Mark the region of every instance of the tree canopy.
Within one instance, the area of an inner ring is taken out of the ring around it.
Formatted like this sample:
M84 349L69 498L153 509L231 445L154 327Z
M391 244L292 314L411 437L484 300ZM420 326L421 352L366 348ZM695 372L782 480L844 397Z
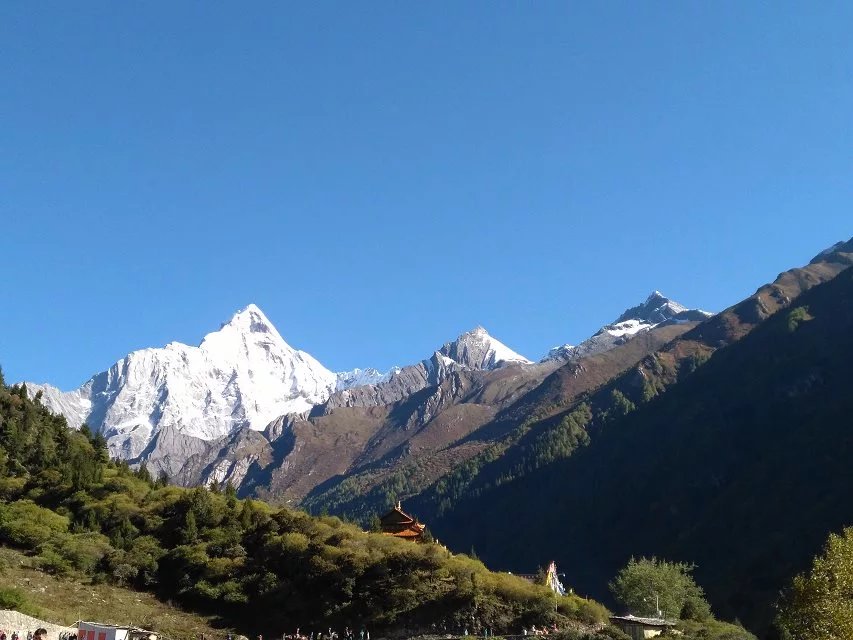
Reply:
M853 527L848 527L840 534L831 534L822 553L814 559L810 571L794 578L792 585L784 600L780 618L783 628L796 640L834 640L842 638L853 638Z
M569 619L589 624L605 621L608 612L600 604L574 596L562 598L556 613L551 591L512 575L489 572L481 562L431 543L417 544L362 530L335 517L316 517L288 508L275 508L259 500L238 500L234 486L183 488L168 485L163 477L154 480L144 465L134 471L125 461L110 461L103 436L85 427L71 431L64 418L52 414L36 399L29 399L25 387L0 385L0 542L32 553L40 569L53 574L102 580L150 591L192 610L218 613L224 625L250 632L278 634L313 625L370 625L374 627L439 628L454 633L472 625L504 631Z
M631 559L610 584L610 588L617 601L635 615L651 617L661 616L668 619L689 619L703 621L711 619L711 612L702 590L695 582L691 574L694 567L685 563L671 562L652 558Z

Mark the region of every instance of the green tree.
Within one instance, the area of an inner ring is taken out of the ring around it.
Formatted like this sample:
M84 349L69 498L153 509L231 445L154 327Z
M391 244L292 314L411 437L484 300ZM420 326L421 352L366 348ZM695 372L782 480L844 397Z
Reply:
M184 527L182 533L183 542L186 544L192 544L198 539L198 531L195 514L191 509L186 515Z
M230 511L234 511L237 505L237 491L230 478L226 481L224 492L226 500L226 505Z
M371 532L377 533L381 532L381 521L379 517L375 514L371 516L368 530Z
M784 599L780 617L781 626L796 640L834 640L842 638L853 638L853 545L853 528L847 527L840 535L831 534L821 555L814 559L810 571L794 578L790 591Z
M152 484L152 476L148 470L145 462L142 462L139 467L136 476L148 484Z
M638 615L653 616L658 615L657 606L665 618L685 618L697 620L708 620L712 618L709 606L702 590L695 582L691 574L694 566L684 563L670 562L652 557L651 559L642 558L638 560L632 558L609 586L615 598L631 612Z

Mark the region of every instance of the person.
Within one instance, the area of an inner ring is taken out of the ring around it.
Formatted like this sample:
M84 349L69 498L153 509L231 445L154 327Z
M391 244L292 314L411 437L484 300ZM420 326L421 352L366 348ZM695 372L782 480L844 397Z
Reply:
M44 628L39 628L34 632L33 640L47 640L47 630Z

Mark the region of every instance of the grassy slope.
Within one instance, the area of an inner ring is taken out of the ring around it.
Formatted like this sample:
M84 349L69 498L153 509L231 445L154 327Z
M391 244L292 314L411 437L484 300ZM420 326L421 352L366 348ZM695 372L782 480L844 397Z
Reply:
M227 631L215 626L215 619L187 612L157 599L151 594L106 584L93 584L89 578L80 579L62 578L47 574L33 567L33 559L18 551L8 548L0 548L0 580L4 587L16 587L26 595L28 606L21 608L22 612L38 617L46 621L69 626L81 619L116 624L134 624L177 640L188 638L198 638L200 634L223 636Z

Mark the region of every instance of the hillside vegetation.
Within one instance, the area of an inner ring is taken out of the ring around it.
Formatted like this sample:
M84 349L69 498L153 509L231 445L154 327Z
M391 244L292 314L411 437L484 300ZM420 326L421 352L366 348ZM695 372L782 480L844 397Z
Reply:
M774 282L758 289L755 294L684 333L670 335L668 341L638 354L634 360L619 359L623 366L611 371L607 379L598 379L597 386L577 385L592 373L586 360L570 363L553 373L535 390L519 403L523 409L506 434L435 482L409 503L426 519L435 523L439 532L456 531L456 518L464 520L471 502L497 488L519 480L534 471L569 457L612 423L690 376L718 349L737 342L773 314L788 307L799 295L817 285L830 280L853 264L853 239L817 256L807 265L780 274ZM615 355L632 347L636 339L610 353ZM440 522L444 517L449 521L447 527Z
M104 582L150 592L181 604L184 608L216 617L214 624L275 635L320 624L420 629L442 624L452 631L475 624L502 631L559 620L590 624L605 621L606 610L598 604L574 596L560 599L560 613L553 613L554 597L547 589L510 575L489 572L482 563L434 544L419 545L365 532L332 516L316 518L287 508L274 509L263 502L237 499L235 489L177 488L151 478L145 468L133 472L126 464L108 460L105 438L86 429L70 431L63 418L52 415L22 387L8 387L0 382L0 543L28 552L32 564L46 573L94 583Z
M613 385L602 389L537 431L531 428L526 449L517 447L519 469L525 449L541 459L535 444L555 441L571 454L504 482L484 464L471 478L494 477L487 491L473 491L470 483L432 524L435 534L456 544L473 544L488 562L512 558L514 570L536 565L543 553L552 554L569 571L569 581L602 597L601 575L610 575L631 556L658 555L697 564L696 574L717 612L763 629L773 616L772 605L792 575L804 568L827 534L853 521L850 424L853 396L849 391L849 365L853 358L853 270L847 269L828 282L815 286L764 319L757 318L750 333L733 319L750 317L746 306L715 322L741 338L707 357L672 358L685 343L677 340L667 351L650 359L636 378L639 395L629 396ZM505 526L483 535L469 517L473 510L486 521L501 519ZM702 324L683 338L722 335Z
M227 631L219 627L215 616L206 616L186 611L158 599L153 594L105 582L79 579L78 575L61 576L44 572L39 566L39 559L10 548L0 548L0 608L11 608L47 621L71 627L78 619L95 620L112 624L133 624L148 629L155 629L168 638L198 638L203 634L208 637L223 635Z

